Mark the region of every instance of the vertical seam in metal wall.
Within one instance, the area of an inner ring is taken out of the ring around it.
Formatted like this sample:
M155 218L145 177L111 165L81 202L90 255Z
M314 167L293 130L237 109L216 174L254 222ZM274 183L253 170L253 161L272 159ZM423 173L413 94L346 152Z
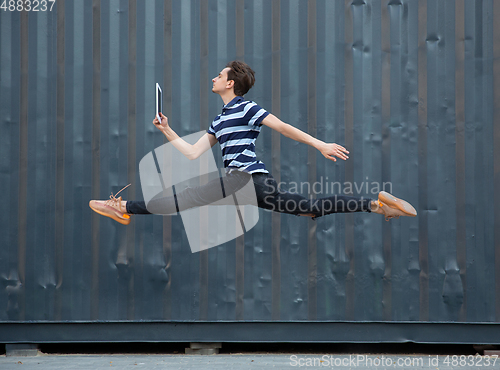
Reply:
M55 196L56 201L55 208L55 242L56 260L57 286L55 293L55 320L62 320L62 290L64 266L64 184L64 162L65 146L64 142L65 134L64 126L65 110L65 46L65 12L64 1L59 1L56 8L57 14L57 51L56 102L56 175Z
M92 55L93 65L92 102L92 185L92 199L99 199L100 189L99 185L100 163L100 114L101 106L100 102L101 96L100 91L101 65L100 61L101 57L100 42L100 0L93 0L93 17L92 21L93 25L92 43L93 57ZM92 212L92 225L91 229L92 235L91 253L92 257L91 285L90 298L90 318L93 320L98 319L99 313L99 237L100 233L99 218L98 214Z
M307 26L308 38L308 131L311 136L317 137L317 113L316 80L317 76L316 63L317 38L316 21L317 17L316 10L316 0L309 0L308 5L308 22ZM308 223L308 316L309 321L317 319L317 254L316 235L317 223L310 219ZM310 146L308 148L308 176L309 184L315 183L316 179L316 149Z
M200 64L201 62L200 71L200 130L205 130L207 123L209 111L208 106L208 98L206 82L209 78L208 73L208 45L209 41L208 36L208 0L202 0L200 3ZM208 320L208 249L199 252L200 256L200 279L199 320Z
M381 169L382 183L390 182L391 178L391 138L390 131L391 109L391 19L389 11L389 0L382 0L381 3L381 132L382 136L381 155L382 162ZM391 320L392 316L392 292L391 273L392 269L391 242L391 223L385 221L382 225L382 243L385 267L383 289L383 316L384 320Z
M353 67L353 16L351 6L351 0L345 0L344 6L345 18L344 72L345 74L344 97L344 115L345 137L345 145L348 150L353 150ZM353 215L346 215L345 220L345 248L350 264L349 271L346 278L346 297L345 316L346 320L354 320L355 298L355 278L354 239L354 224ZM351 160L346 162L345 169L345 182L348 183L353 181L354 174L353 159L351 154Z
M465 17L464 0L456 0L455 7L455 93L456 145L456 237L457 262L463 286L466 287L466 238L465 189L465 138L464 134L465 126L465 72L464 68L465 50ZM459 321L466 321L466 307L467 305L466 296L467 289L464 289L464 295L462 305L459 314Z
M164 86L163 91L165 96L164 101L168 113L172 111L172 57L172 0L165 0L164 5L164 57L163 61L164 65ZM163 236L162 240L163 246L163 251L167 265L168 272L169 272L173 257L172 252L172 217L163 217ZM163 304L164 310L163 314L165 319L170 319L172 314L171 274L170 275L163 294ZM166 142L166 138L164 138L164 142Z
M244 306L243 302L244 294L244 273L245 259L244 250L245 244L244 240L245 235L243 234L235 239L236 248L235 255L235 266L236 270L235 275L236 302L235 303L235 316L236 320L243 320L244 316ZM236 3L235 15L236 23L236 51L237 59L244 60L245 45L244 44L245 37L244 32L244 0L237 0Z
M493 1L493 19L497 21L493 21L493 111L494 143L494 168L494 189L500 189L500 99L500 25L498 20L500 19L500 6L499 1ZM500 271L500 195L496 191L494 194L494 231L495 263L495 312L496 322L500 321L500 281L499 277Z
M28 103L29 47L28 22L29 21L28 12L21 12L20 19L20 31L21 35L20 42L20 57L21 81L20 98L19 155L19 186L18 241L18 260L19 278L22 288L19 297L20 315L18 320L23 320L25 316L25 304L26 276L25 272L26 256L27 213L27 190L28 142Z
M235 27L236 49L236 56L238 60L244 60L244 54L245 50L244 45L244 0L236 0L235 9L235 20L236 18Z
M426 41L427 29L427 0L419 0L418 7L418 94L418 131L419 195L419 251L420 273L420 321L428 321L429 317L429 293L428 248L427 221L428 217L427 204L427 55L426 51L427 45Z
M272 112L276 115L280 115L281 105L281 60L280 56L281 48L280 42L281 34L280 9L281 7L280 0L273 0L272 5ZM281 235L281 215L274 211L271 215L272 243L271 242L272 253L272 319L277 321L280 317L281 283L280 247ZM280 134L276 131L272 129L272 172L278 184L280 181Z
M127 160L127 171L128 179L136 179L136 90L136 75L137 29L137 0L129 0L128 15L128 108L128 126L127 137L128 141ZM135 284L134 274L131 274L129 280L127 306L127 317L129 320L134 319L135 305L134 283ZM126 233L126 254L128 259L133 258L135 247L135 222L132 227L128 227ZM129 190L130 195L136 195L136 186L133 180Z

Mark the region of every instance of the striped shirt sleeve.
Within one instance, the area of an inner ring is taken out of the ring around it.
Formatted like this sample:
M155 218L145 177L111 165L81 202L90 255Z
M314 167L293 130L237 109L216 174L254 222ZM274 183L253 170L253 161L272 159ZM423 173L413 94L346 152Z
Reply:
M266 110L262 108L257 104L252 102L252 106L248 111L245 116L248 120L248 125L252 126L256 126L258 127L262 126L262 122L269 114Z
M213 122L216 120L212 121L211 125L210 126L207 130L207 133L211 134L215 136L216 135L215 131L213 127Z

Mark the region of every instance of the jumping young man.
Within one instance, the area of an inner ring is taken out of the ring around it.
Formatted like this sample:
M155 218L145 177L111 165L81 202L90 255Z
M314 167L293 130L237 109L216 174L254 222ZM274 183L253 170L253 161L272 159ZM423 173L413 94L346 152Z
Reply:
M301 195L281 190L272 176L261 161L257 160L255 153L255 142L264 124L289 138L316 148L325 157L336 162L336 158L347 160L349 152L342 146L334 143L326 143L282 121L253 102L245 100L244 96L255 83L254 71L242 61L232 61L212 80L213 84L212 91L220 96L224 104L222 111L213 121L205 134L194 144L190 144L180 138L170 126L167 117L161 114L161 122L156 117L152 122L181 153L189 159L195 159L219 142L226 172L223 185L225 196L233 194L249 182L253 180L258 207L273 211L316 218L332 213L365 212L384 215L387 220L401 216L416 216L417 212L409 203L383 191L378 194L378 200L340 195L314 199L308 199ZM143 201L126 201L117 196L123 189L115 195L111 194L110 199L105 201L91 200L89 206L96 212L125 225L130 223L130 216L134 214L174 214L185 209L211 204L221 199L221 179L216 179L202 186L187 189L173 196L152 200L147 204ZM179 210L179 203L184 207Z

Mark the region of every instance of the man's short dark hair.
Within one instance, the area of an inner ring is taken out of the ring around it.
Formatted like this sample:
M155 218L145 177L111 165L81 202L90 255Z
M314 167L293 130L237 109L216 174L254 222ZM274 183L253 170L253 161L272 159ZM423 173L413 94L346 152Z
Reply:
M228 81L233 79L234 83L234 93L238 96L242 96L248 92L255 82L254 71L245 63L241 61L231 61L225 66L231 69L228 72Z

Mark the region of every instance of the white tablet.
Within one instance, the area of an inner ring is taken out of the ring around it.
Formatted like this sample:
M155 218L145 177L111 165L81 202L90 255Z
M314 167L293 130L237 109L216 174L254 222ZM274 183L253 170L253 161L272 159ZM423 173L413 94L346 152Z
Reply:
M160 123L161 123L161 118L159 113L162 112L162 91L160 86L157 82L156 84L156 115Z

